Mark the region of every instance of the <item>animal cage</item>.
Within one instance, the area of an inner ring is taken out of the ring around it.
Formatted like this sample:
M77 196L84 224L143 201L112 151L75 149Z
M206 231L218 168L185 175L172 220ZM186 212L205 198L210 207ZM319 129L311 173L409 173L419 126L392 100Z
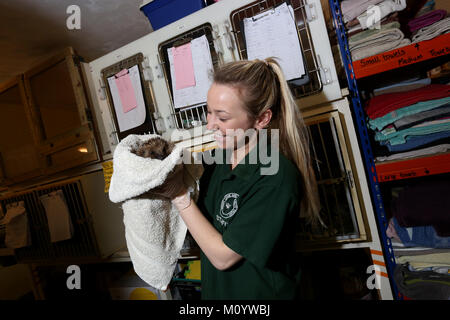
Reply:
M76 260L78 262L91 259L105 258L121 248L125 247L124 227L122 221L122 210L111 203L104 192L102 171L93 173L51 184L33 188L0 198L0 204L4 213L7 205L23 201L28 218L31 236L31 246L15 249L15 255L19 263L30 263L64 261ZM50 235L49 226L45 209L40 200L42 196L61 189L65 199L73 227L73 235L71 239L52 243Z

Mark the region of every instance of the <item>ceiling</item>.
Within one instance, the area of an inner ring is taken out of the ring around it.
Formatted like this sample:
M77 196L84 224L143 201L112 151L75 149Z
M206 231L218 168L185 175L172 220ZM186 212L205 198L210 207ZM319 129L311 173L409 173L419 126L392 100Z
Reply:
M139 9L143 0L0 0L0 83L28 70L33 65L68 46L72 46L85 61L89 62L145 35L152 31L149 21ZM67 20L72 21L71 17L73 12L65 13L70 5L77 5L80 9L80 29L69 30L66 24Z

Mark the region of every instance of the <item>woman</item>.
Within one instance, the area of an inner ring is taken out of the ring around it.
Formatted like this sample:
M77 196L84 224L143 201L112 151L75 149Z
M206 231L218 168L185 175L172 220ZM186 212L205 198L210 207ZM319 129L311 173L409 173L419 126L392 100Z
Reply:
M215 152L224 152L227 148L231 156L228 163L206 166L200 182L200 195L196 205L187 192L171 200L178 209L191 234L202 250L202 299L294 299L298 288L299 272L295 252L295 227L300 213L314 221L318 211L317 187L310 161L307 136L302 118L279 65L273 58L263 60L241 61L226 64L216 71L207 99L208 106L207 129L213 130L219 149ZM277 154L279 163L277 173L263 176L260 169L265 166L257 153L257 162L252 164L249 160L259 147L258 134L263 128L279 129L279 150L269 150L272 156ZM256 134L244 135L247 130Z

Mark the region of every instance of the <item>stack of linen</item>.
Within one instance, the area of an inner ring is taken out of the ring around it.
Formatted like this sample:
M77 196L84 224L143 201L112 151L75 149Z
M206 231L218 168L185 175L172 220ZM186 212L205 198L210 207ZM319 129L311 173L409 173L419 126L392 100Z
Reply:
M405 38L403 33L400 29L400 24L398 23L397 12L406 8L406 0L347 0L340 3L344 21L348 30L349 40L349 48L351 52L353 60L358 60L383 52L395 49L410 44L410 40Z
M412 36L411 38L413 43L432 39L442 34L450 32L450 17L447 17L447 13L446 10L433 10L421 15L416 17L412 20L408 22L408 26Z
M374 97L370 99L365 109L369 119L368 125L375 133L374 137L381 147L376 153L381 156L376 157L377 162L391 160L404 159L438 153L450 150L450 85L444 84L430 84L429 79L418 79L379 89ZM416 89L404 91L411 88Z
M391 240L397 265L394 275L394 279L401 293L412 299L450 299L450 214L450 197L450 180L429 180L413 184L401 189L393 189L393 199L391 207L393 215L389 223L386 233Z
M400 29L400 23L396 21L385 24L383 23L379 29L370 29L356 34L348 38L349 48L353 61L359 60L374 55L399 48L410 44L411 42L409 39L405 38L403 33Z

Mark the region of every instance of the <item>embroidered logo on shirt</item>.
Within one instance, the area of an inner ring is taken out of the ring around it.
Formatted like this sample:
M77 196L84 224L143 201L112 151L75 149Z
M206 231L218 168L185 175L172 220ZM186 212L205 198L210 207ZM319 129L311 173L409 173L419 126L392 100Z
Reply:
M220 212L220 216L216 216L217 219L221 224L226 226L229 223L224 220L231 218L236 213L238 209L238 205L237 200L239 196L237 193L229 193L224 196L224 197L221 202Z

